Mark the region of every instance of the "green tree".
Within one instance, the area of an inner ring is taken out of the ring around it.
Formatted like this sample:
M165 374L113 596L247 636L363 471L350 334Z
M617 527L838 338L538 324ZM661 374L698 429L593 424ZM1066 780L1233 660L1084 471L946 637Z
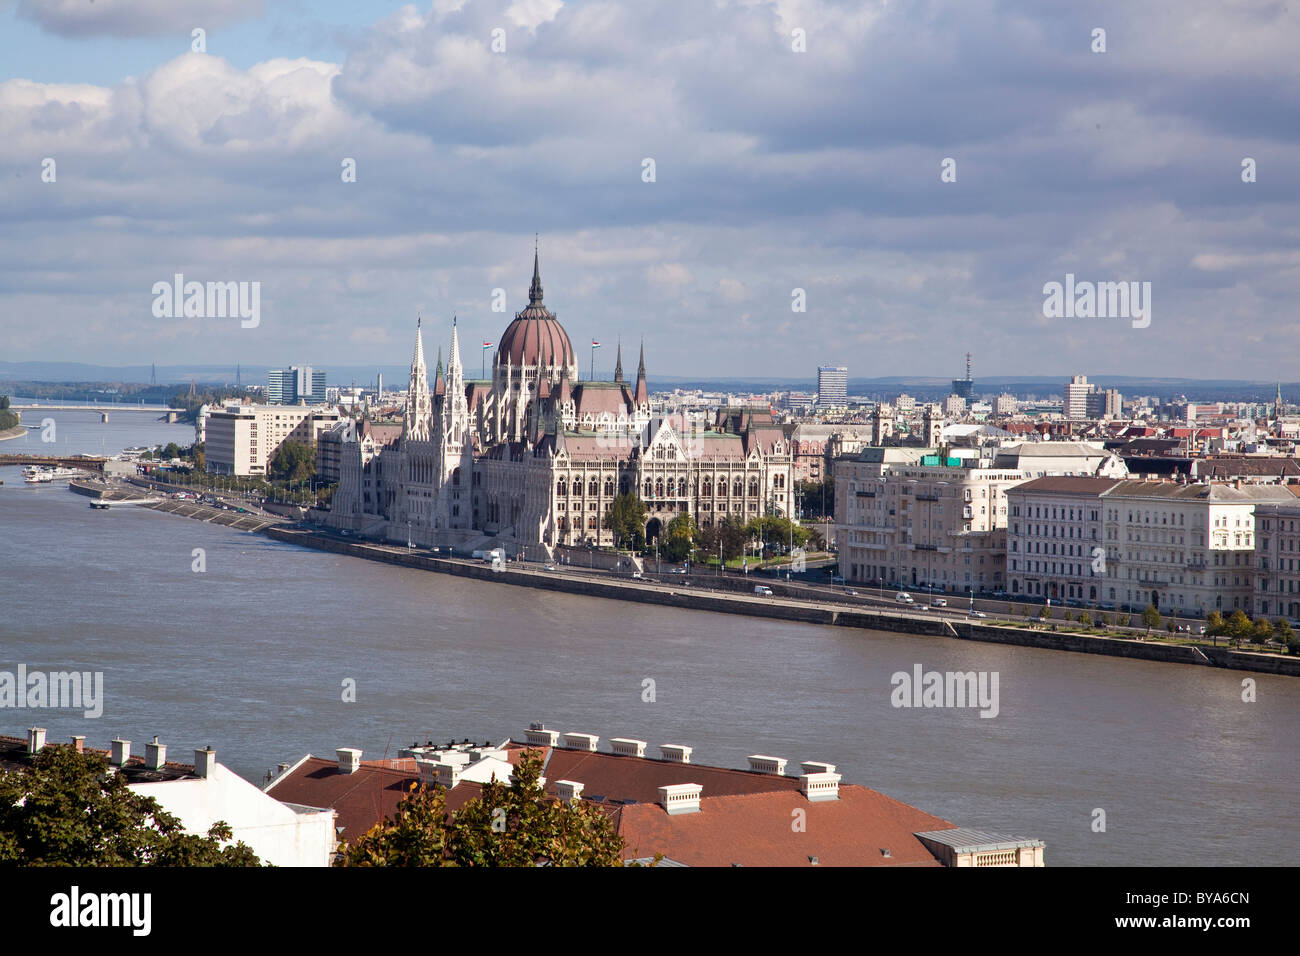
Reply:
M629 491L620 494L614 498L603 519L604 529L614 532L616 548L630 548L637 551L643 547L646 512L645 502L634 493Z
M776 553L777 549L788 548L792 542L795 547L803 547L812 536L808 529L794 523L786 517L772 516L764 516L751 521L744 529L747 537L763 541L768 553Z
M303 481L315 475L315 453L312 447L301 442L283 441L277 449L271 461L270 469L272 477L282 481L291 482Z
M683 512L674 517L668 525L664 543L664 553L668 560L675 562L681 562L689 556L697 531L693 517Z
M1261 617L1253 622L1250 631L1250 641L1261 646L1274 637L1274 625L1266 617Z
M404 798L393 821L383 820L352 845L340 849L339 866L620 866L623 844L611 820L595 804L579 801L567 803L545 797L540 781L542 762L540 750L523 753L509 785L495 781L483 786L481 795L452 816L445 811L445 789L417 789Z
M1273 625L1276 638L1282 643L1289 646L1295 638L1295 633L1291 625L1285 617L1280 617L1275 620Z
M1142 613L1141 618L1143 624L1146 628L1146 633L1149 636L1153 628L1160 628L1162 621L1161 616L1153 604L1148 604Z
M1253 630L1250 618L1240 609L1236 609L1226 622L1226 632L1233 641L1241 641L1250 639Z
M230 838L231 830L223 821L214 825L205 836L186 834L178 818L163 810L155 799L131 791L123 774L109 772L108 760L102 755L78 752L67 746L46 746L25 766L0 774L0 865L117 866L258 866L258 858L243 842L222 849L221 842Z
M1085 628L1089 628L1092 626L1093 622L1091 615L1086 611L1081 611L1078 618L1079 624Z

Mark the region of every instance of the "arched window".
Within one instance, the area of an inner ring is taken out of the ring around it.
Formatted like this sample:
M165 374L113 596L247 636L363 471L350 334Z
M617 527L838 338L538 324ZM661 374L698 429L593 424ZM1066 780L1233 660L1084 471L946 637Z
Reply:
M587 526L588 530L597 530L597 520L595 516L589 516L587 520Z
M678 479L678 497L685 497L686 495L687 482L685 476Z
M703 485L702 494L707 497L712 495L713 482L711 476L706 476L703 480Z
M758 496L759 487L757 478L751 478L749 485L749 496Z
M614 482L612 478L607 476L604 487L604 495L611 497L614 495Z
M742 480L738 477L734 479L733 486L733 496L738 497L742 496Z
M599 483L597 478L593 477L589 480L588 487L588 495L595 497L597 495L599 490Z
M648 498L653 496L653 489L652 482L648 477L644 483L644 496Z
M658 478L655 483L655 493L657 497L664 497L664 483L662 478Z
M560 478L557 483L557 494L561 496L567 496L567 484L564 478Z

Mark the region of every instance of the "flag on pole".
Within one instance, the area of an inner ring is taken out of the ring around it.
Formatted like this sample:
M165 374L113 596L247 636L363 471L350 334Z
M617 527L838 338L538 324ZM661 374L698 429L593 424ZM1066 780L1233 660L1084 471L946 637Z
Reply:
M482 342L482 350L488 350L493 347L493 343L489 342Z
M593 349L598 348L600 347L600 343L593 339L591 344Z

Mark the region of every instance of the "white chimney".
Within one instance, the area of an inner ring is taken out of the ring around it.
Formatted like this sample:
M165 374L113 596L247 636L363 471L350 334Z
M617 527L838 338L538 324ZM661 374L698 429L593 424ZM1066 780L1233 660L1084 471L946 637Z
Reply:
M805 761L801 763L801 769L804 774L822 773L835 773L836 769L836 765L829 763L814 761Z
M555 747L559 736L557 731L550 730L540 727L526 730L526 741L530 746L539 747Z
M152 769L157 770L162 768L166 761L166 745L160 744L156 735L152 741L146 745L146 766Z
M669 815L675 815L696 812L700 811L700 797L703 789L702 785L690 783L665 786L658 788L659 801Z
M34 727L29 729L28 734L28 752L31 754L37 754L45 745L47 732L45 728L40 728Z
M111 764L120 767L125 765L129 759L131 748L131 741L117 738L111 742Z
M749 755L748 759L751 771L780 776L784 775L787 762L785 758L762 755Z
M439 763L436 770L438 784L450 790L455 788L459 783L461 772L461 768L455 764L445 763Z
M611 738L610 743L613 753L619 755L637 757L644 757L647 741L625 738Z
M690 763L693 750L690 746L670 744L660 745L661 759L665 761L686 764Z
M349 774L357 772L359 769L362 751L354 748L337 748L336 751L339 773Z
M206 779L212 776L215 766L215 752L210 746L200 750L196 749L194 765L195 769L195 775L202 779Z
M833 772L814 772L801 775L800 780L800 790L805 795L809 802L816 802L838 800L838 789L841 775Z
M583 783L574 781L564 780L560 780L555 783L557 795L560 800L567 803L578 800L584 787Z
M596 752L599 736L582 733L569 732L561 735L560 740L560 745L563 749L580 750L590 752Z

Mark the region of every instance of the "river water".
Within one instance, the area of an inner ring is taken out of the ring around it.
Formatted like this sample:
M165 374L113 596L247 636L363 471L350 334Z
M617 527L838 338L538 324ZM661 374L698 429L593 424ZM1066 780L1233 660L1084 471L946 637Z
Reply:
M187 519L129 507L95 512L62 485L24 486L18 468L0 469L1 669L103 671L105 710L97 720L70 710L0 710L0 734L21 735L36 721L57 741L80 733L101 748L117 735L133 740L135 754L156 733L174 758L188 762L195 747L212 745L221 761L257 783L277 763L353 745L374 759L415 741L520 737L530 721L595 734L692 745L696 762L742 767L753 753L835 762L845 782L870 786L958 824L1045 839L1048 864L1292 864L1300 844L1300 822L1292 811L1300 783L1294 729L1300 722L1300 680L1183 666L667 609L450 578L299 548ZM989 719L970 708L894 708L892 674L924 670L997 672L1000 712ZM192 441L190 427L161 425L143 413L115 413L106 426L89 413L59 413L59 451L116 451L129 445ZM1242 679L1256 680L1256 701L1242 701ZM343 702L343 681L356 681L356 703ZM1096 809L1105 810L1105 832L1093 832ZM207 570L194 572L195 549L202 549Z

